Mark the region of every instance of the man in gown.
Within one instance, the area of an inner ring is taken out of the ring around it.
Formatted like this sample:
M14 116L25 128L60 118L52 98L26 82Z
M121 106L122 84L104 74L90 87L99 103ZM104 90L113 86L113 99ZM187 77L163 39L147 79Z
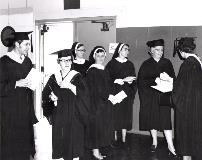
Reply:
M28 35L28 32L13 32L14 39L10 39L11 43L6 46L9 47L13 47L12 51L3 56L0 60L0 100L1 122L1 160L29 160L31 154L34 155L35 153L34 138L33 126L37 121L34 111L33 98L33 92L30 88L30 80L25 79L28 74L32 68L32 63L30 59L26 56L30 47L30 43Z

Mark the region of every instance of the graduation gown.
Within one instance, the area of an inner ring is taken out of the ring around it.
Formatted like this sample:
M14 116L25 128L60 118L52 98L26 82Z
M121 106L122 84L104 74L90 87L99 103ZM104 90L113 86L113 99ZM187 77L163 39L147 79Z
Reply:
M91 68L87 71L86 80L89 89L90 103L90 109L89 122L86 131L86 146L91 149L99 148L107 146L111 145L113 129L112 116L112 104L108 99L109 95L111 91L111 80L109 76L109 72L106 70L99 69L94 67L89 67Z
M176 106L175 113L175 121L176 145L177 153L184 155L198 156L202 149L202 71L200 63L194 57L190 56L183 62L180 68L178 75L174 84L173 93L173 100Z
M29 88L21 87L15 87L16 81L26 78L28 74L32 67L31 61L27 56L22 63L18 63L6 55L0 59L0 95L1 129L1 160L29 160L31 153L33 156L35 152L34 139L33 125L37 122L34 111L33 98L33 92Z
M87 69L90 67L90 62L88 60L84 60L86 61L82 64L76 62L78 61L74 60L73 62L74 70L75 70L80 73L81 73L82 76L85 77Z
M120 103L116 104L113 108L114 130L115 129L116 130L125 129L130 130L132 129L133 113L133 105L135 96L137 89L136 81L132 81L134 82L132 84L124 83L124 85L121 85L114 83L114 87L113 96L121 91L123 91L126 93L127 97ZM136 76L134 66L132 62L128 60L127 61L122 63L116 60L117 59L113 59L107 64L106 69L108 69L110 74L110 77L113 83L116 79L122 79L129 76Z
M88 116L88 111L87 107L89 106L88 101L87 90L86 86L79 73L73 70L71 70L65 78L69 78L71 83L76 86L76 96L70 89L60 88L59 83L60 83L61 75L60 73L51 75L43 91L42 96L43 101L42 105L46 117L52 116L52 145L53 151L52 155L53 159L61 158L62 156L66 160L71 160L75 157L82 157L84 150L84 130L86 117ZM57 106L54 106L54 104L49 98L51 91L58 97ZM71 72L77 73L71 77L70 76Z
M159 130L170 130L172 129L171 122L171 108L167 106L159 106L159 95L162 93L150 87L156 85L155 80L156 78L160 76L160 73L165 72L171 77L175 79L175 75L174 70L172 64L169 59L163 58L161 58L158 63L151 57L142 63L138 73L138 90L140 102L139 120L140 130L150 130L154 129Z

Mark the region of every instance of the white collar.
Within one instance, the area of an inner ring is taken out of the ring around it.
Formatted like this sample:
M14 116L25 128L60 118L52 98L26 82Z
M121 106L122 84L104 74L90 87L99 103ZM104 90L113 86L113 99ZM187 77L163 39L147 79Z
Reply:
M193 56L191 57L195 57L198 61L200 64L202 69L202 63L200 59L201 58L194 54L189 54L188 57Z
M12 50L11 52L7 52L7 54L6 55L11 59L21 64L22 64L25 58L25 57L23 54L21 57Z
M85 63L85 59L81 58L83 59L75 59L74 58L73 63L80 64L84 64Z
M80 73L74 70L70 70L66 77L62 80L61 70L57 70L54 74L57 82L60 86L60 83L63 81L67 82L71 82L71 81L75 74L76 75L78 73Z
M89 69L93 67L101 70L104 70L104 66L100 64L92 64L89 68Z
M118 58L115 58L118 62L123 63L127 61L127 58L121 59L120 57L116 57Z

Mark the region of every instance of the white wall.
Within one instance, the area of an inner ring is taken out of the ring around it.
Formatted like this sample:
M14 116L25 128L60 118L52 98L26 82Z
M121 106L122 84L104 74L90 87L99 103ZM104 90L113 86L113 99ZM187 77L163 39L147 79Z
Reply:
M165 1L161 0L103 0L81 0L81 9L77 10L63 10L63 0L8 0L1 0L0 9L4 9L8 8L8 1L10 8L24 7L29 6L33 8L35 17L38 20L42 19L65 18L85 17L104 16L117 16L117 28L126 27L132 27L155 26L165 26L198 25L202 25L202 13L200 0L169 0Z
M17 9L10 9L8 14L8 9L0 10L0 31L5 27L9 25L13 27L14 28L16 32L30 31L34 31L35 24L34 21L33 11L32 8L21 8ZM7 47L3 46L3 45L0 41L0 57L6 53L7 51ZM29 58L33 58L32 60L34 61L34 56ZM34 34L33 37L34 39ZM9 13L9 17L8 15Z

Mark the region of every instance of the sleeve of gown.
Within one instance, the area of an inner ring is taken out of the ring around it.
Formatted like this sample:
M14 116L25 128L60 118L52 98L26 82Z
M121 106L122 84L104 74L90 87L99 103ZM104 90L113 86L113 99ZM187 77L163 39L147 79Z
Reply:
M126 82L123 86L123 90L127 93L126 94L134 98L137 90L137 80L134 80L131 84L127 83ZM130 70L130 74L132 74L129 76L135 76L136 77L135 69L133 64L132 63L128 69Z
M175 76L175 72L172 64L169 59L168 65L169 69L169 73L168 73L170 77L172 77L173 79L177 78Z
M148 97L149 95L149 97L153 94L153 90L150 86L156 85L155 80L152 76L151 78L151 76L148 69L147 68L143 63L142 66L141 66L139 71L138 74L137 82L138 90L140 101L144 101L144 99Z
M115 79L112 74L114 72L113 69L113 60L112 60L107 63L109 64L107 64L105 69L108 70L108 71L110 75L111 80L114 81Z
M9 80L8 75L8 70L2 59L0 61L0 96L3 96L1 97L10 95L14 92L12 91L15 91L15 86L16 82L14 81Z
M176 108L180 109L182 112L183 108L179 108L179 106L181 106L185 107L185 104L190 97L195 95L192 95L192 91L194 87L197 83L196 84L198 73L194 65L193 64L189 64L189 62L184 62L180 68L178 75L175 82L174 81L173 92L173 100L174 104L178 107ZM179 104L181 105L178 105Z
M76 94L77 92L76 99L76 109L79 114L80 115L81 115L83 120L85 120L88 115L89 111L89 94L86 82L85 81L80 74L78 74L72 79L74 79L72 83L76 86Z
M50 115L51 117L54 107L54 102L50 100L49 96L51 93L52 92L51 88L53 81L52 83L53 79L53 77L52 75L49 79L42 92L42 101L43 115L48 118Z
M102 75L98 75L96 71L92 69L90 69L87 74L86 76L86 80L89 90L90 99L91 113L99 112L103 108L105 103L108 102L108 98L110 93L107 91L111 91L109 90L111 89L107 90L104 89L106 84L103 83L104 81L101 76L104 76ZM110 85L109 87L111 87ZM98 106L100 107L97 107Z

